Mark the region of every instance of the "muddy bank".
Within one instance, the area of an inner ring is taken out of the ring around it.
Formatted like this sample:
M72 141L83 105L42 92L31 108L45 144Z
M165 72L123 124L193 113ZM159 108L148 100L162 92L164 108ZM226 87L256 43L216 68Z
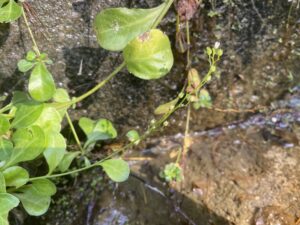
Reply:
M274 102L273 106L277 108L265 114L257 114L245 120L203 131L191 133L192 146L184 162L184 179L182 183L168 185L159 177L159 173L165 164L175 160L177 150L182 144L182 135L167 136L157 139L153 138L146 141L142 149L130 151L125 157L130 161L132 173L127 183L114 184L102 177L102 172L98 169L82 174L74 179L69 178L58 184L61 191L55 200L49 212L41 218L27 218L25 224L32 224L101 225L141 224L158 225L174 224L221 225L231 224L242 225L294 225L300 217L300 165L300 149L299 145L300 131L300 97L298 87L293 94L286 96L284 100Z

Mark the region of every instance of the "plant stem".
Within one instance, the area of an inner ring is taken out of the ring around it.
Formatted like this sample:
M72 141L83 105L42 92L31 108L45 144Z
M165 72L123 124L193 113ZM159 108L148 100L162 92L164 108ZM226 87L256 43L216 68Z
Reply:
M165 15L168 11L174 1L175 0L167 0L166 6L164 8L162 12L158 17L152 26L152 28L154 28L158 26L158 25L161 21Z
M66 117L72 132L76 142L80 150L82 155L84 155L84 153L85 153L83 148L82 147L79 139L73 124L68 112L66 110Z
M22 8L22 14L27 28L29 33L34 46L33 47L38 56L42 55L41 54L38 47L35 39L29 24L26 14L23 7Z
M191 65L190 50L191 43L190 42L190 33L189 26L189 22L187 19L186 24L186 30L187 46L187 62L186 69L189 69Z
M189 144L188 142L190 141L189 138L189 133L190 117L191 111L190 104L189 104L187 109L187 113L186 124L184 137L183 148L183 155L184 155L188 152Z
M102 81L93 88L91 89L87 92L80 96L76 98L74 98L73 102L72 100L72 104L78 103L79 102L91 95L97 91L101 88L109 81L119 72L125 67L126 63L125 62L121 62L123 63L121 64L110 74Z

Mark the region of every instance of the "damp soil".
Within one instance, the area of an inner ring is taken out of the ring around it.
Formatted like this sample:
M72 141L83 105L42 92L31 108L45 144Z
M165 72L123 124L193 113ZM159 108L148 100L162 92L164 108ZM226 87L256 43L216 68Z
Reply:
M300 50L300 13L296 3L280 0L218 1L203 1L194 18L190 21L192 66L203 76L208 69L204 49L219 41L224 52L219 68L219 78L215 78L205 87L212 96L214 107L222 110L200 109L191 113L190 140L192 144L184 162L184 181L179 184L165 182L159 177L159 173L165 164L175 161L174 154L182 144L187 110L179 110L169 121L169 126L126 154L130 163L132 172L128 181L120 184L111 183L98 168L73 177L68 177L57 181L58 191L47 214L37 218L26 216L21 208L14 210L10 216L13 224L36 225L179 225L189 224L207 225L298 225L300 216L299 140L300 136L300 96L299 92L300 68L299 60ZM92 27L92 22L97 12L108 7L152 7L161 2L156 0L129 1L87 0L69 0L65 1L33 1L29 3L39 16L31 19L39 47L48 54L55 64L50 69L54 76L58 86L67 88L73 97L82 94L104 78L122 59L121 53L112 53L99 48ZM130 129L145 131L150 121L155 118L153 112L157 106L174 98L181 89L186 75L186 56L176 51L174 8L162 22L162 27L169 36L174 47L175 64L169 75L159 80L145 81L136 78L124 70L95 95L82 102L72 114L73 120L85 115L95 119L102 117L113 121L121 137L116 141L122 145L124 134ZM25 90L28 74L24 75L17 71L16 63L32 46L25 29L24 22L0 25L0 90L9 96L13 90ZM94 158L107 150L95 149ZM210 11L218 12L216 16L208 16ZM255 108L262 106L267 110L261 112ZM82 73L78 72L82 63ZM225 109L235 109L229 112Z

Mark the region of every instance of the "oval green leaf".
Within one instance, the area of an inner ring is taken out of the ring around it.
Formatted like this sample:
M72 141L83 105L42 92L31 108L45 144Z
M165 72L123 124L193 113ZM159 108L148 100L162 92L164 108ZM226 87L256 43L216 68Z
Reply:
M8 167L17 164L17 163L32 160L36 158L38 156L44 151L45 147L45 136L43 131L40 127L36 126L33 126L29 128L18 129L14 134L12 138L13 141L15 146L13 150L10 158L5 166Z
M7 168L4 172L3 170L4 179L5 177L6 186L14 186L17 188L18 188L24 185L28 182L29 178L29 176L28 172L24 168L17 166Z
M139 142L140 137L139 133L135 130L131 130L129 131L128 131L126 135L130 142L134 142L136 144L140 143Z
M14 1L15 0L9 0L9 1L4 7L0 8L0 23L8 23L12 21L17 20L22 14L22 10L21 6ZM1 6L5 2L2 2Z
M53 78L51 74L46 67L44 63L40 62L35 65L35 66L30 76L28 89L31 96L34 100L42 102L46 101L52 98L56 90L55 85Z
M19 202L19 200L14 196L10 194L6 193L0 193L0 203L1 201L0 208L0 215L8 213L9 211L18 206Z
M33 181L32 184L27 185L19 189L18 188L18 193L14 194L14 195L20 199L24 208L29 215L35 216L39 216L43 214L48 210L51 200L50 196L54 195L56 192L56 186L50 181L46 179L41 179L39 180Z
M0 161L5 161L9 159L11 155L13 150L13 146L12 142L11 142L8 140L1 138L0 139Z
M61 124L62 118L60 114L54 107L48 106L46 105L43 110L39 118L33 124L33 125L37 125L42 128L45 133L55 132L59 133L61 129Z
M46 140L46 149L43 153L48 165L49 169L49 173L50 175L59 164L62 160L65 154L66 150L66 143L65 139L60 133L56 133L52 132L53 133L48 133Z
M28 61L24 59L23 59L19 61L17 65L19 70L20 71L24 73L28 71L33 68L34 64L33 62Z
M110 159L105 161L100 164L105 172L109 177L111 179L116 182L122 182L127 180L129 176L130 172L130 169L128 163L121 159Z
M174 61L170 43L168 36L158 29L154 29L149 32L147 32L138 37L128 44L123 53L124 59L126 63L128 71L135 76L146 80L157 79L162 77L168 73L171 69Z
M95 121L92 120L86 117L81 117L79 120L79 124L78 124L80 128L84 131L85 135L88 136L91 132L92 134L95 125Z
M58 167L61 172L64 172L68 170L72 162L80 153L79 151L75 152L69 152L65 153L65 154L61 162L60 162Z
M29 101L21 103L20 102L17 106L17 109L15 115L15 117L12 123L12 127L15 128L24 128L29 126L33 124L40 116L43 111L44 107L44 104L38 103L34 101Z
M103 10L102 12L97 15L94 24L94 29L95 29L98 42L102 48L113 51L118 51L124 49L128 43L141 34L151 29L151 27L162 12L165 6L165 2L159 6L155 8L149 9L138 9L116 8Z
M116 137L117 137L117 132L113 125L109 120L105 119L101 119L96 122L92 131L93 132L88 133L87 138L87 140L84 146L84 148L85 148L90 145L95 143L100 140L103 140L112 139ZM87 132L88 131L86 127L85 132Z

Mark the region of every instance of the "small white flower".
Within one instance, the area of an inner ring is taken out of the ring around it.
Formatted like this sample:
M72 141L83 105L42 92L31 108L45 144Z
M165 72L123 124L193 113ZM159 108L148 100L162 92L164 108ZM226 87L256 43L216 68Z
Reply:
M220 42L215 42L214 47L216 49L218 49L220 46Z

